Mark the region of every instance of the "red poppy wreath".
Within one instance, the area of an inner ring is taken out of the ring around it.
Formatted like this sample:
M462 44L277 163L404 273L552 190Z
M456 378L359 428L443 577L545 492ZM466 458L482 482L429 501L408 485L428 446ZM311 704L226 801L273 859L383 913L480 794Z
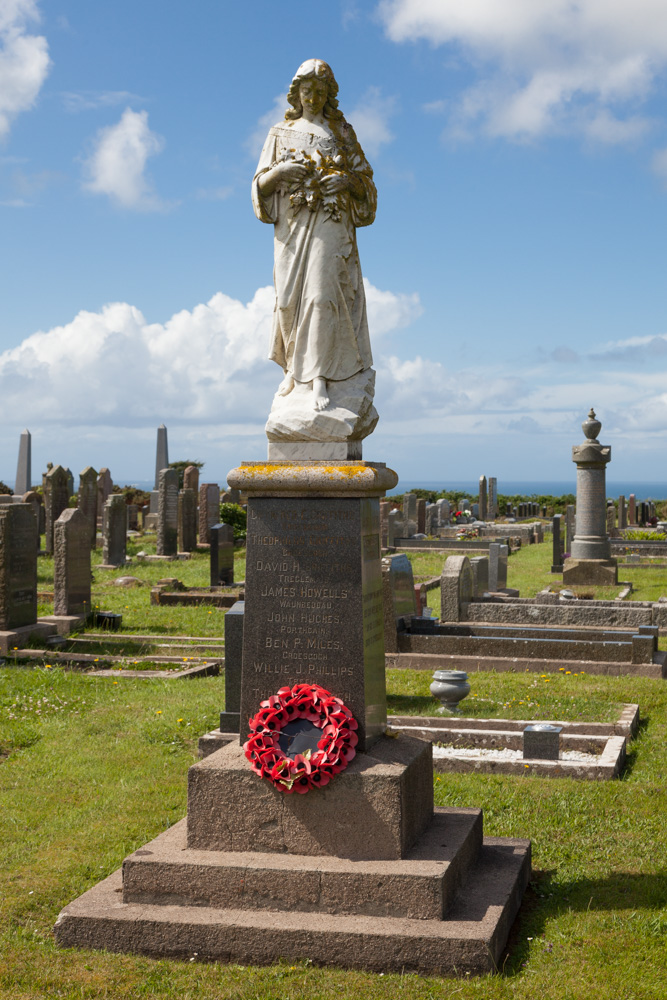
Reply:
M289 794L295 792L303 794L314 788L325 786L337 774L343 770L356 754L358 724L343 701L318 685L298 684L291 687L283 687L276 694L261 702L259 712L249 720L250 735L243 748L254 772L270 780L279 791Z

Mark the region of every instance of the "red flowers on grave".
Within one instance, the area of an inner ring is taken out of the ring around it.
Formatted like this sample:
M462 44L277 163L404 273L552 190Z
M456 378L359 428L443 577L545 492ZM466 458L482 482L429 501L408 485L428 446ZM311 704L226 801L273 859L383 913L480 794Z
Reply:
M356 753L358 724L343 701L318 685L298 684L291 687L283 687L276 694L261 702L259 712L249 720L250 736L242 746L254 772L271 781L278 790L287 794L297 793L304 794L314 788L323 787L353 759ZM292 757L282 749L279 742L282 731L290 723L305 719L322 732L315 750L309 749Z

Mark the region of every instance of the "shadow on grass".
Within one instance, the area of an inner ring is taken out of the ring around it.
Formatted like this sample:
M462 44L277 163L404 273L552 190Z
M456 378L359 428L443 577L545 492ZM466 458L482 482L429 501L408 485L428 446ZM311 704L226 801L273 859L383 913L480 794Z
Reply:
M510 933L506 951L499 964L499 971L509 977L520 973L527 962L531 940L543 938L546 922L570 911L576 912L629 911L634 915L643 910L656 910L655 916L646 916L646 933L663 936L667 934L667 918L663 915L667 904L667 873L638 874L623 872L613 873L603 879L585 878L560 881L556 870L534 870L519 911ZM549 951L554 946L548 941L542 941Z
M637 732L631 741L626 743L626 758L622 774L620 776L620 780L624 780L631 776L636 765L641 748L637 743L637 738L647 730L649 723L649 717L640 717Z
M438 702L431 696L415 696L391 695L387 694L387 711L388 715L412 715L431 716L435 714L438 707Z

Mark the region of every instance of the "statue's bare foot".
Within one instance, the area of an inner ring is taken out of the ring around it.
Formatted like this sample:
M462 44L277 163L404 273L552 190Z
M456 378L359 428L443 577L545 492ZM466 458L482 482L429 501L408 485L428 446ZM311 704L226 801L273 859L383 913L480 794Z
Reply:
M279 386L276 394L279 396L286 396L293 390L295 382L293 376L287 373Z
M329 398L327 394L327 388L326 379L319 377L314 379L313 384L314 407L318 412L323 410L329 405Z

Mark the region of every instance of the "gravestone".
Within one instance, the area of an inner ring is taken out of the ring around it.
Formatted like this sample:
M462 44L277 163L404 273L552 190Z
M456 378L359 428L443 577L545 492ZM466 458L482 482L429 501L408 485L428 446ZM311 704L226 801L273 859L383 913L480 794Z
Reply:
M526 726L523 732L523 759L558 760L560 755L560 735L562 731L562 727L546 723L539 723Z
M383 557L382 562L383 613L385 647L385 652L394 652L398 651L397 630L417 614L412 564L405 553Z
M607 534L610 538L615 535L616 521L616 514L614 505L612 503L607 505L606 516L606 526Z
M442 498L436 501L436 506L438 510L437 521L437 525L439 528L449 526L451 514L451 506L449 502L446 498Z
M489 590L489 559L485 556L477 556L470 559L473 581L473 597L480 597Z
M471 506L471 510L470 512L474 520L481 520L480 510L480 506L478 502L473 502Z
M98 478L97 513L98 521L101 522L103 518L103 509L108 497L112 494L113 488L113 482L108 468L103 467L98 474Z
M618 528L621 529L627 528L627 513L625 497L624 495L619 495L618 502Z
M566 550L569 554L571 551L571 546L575 536L576 530L576 509L574 505L567 505L565 514L566 522Z
M36 539L37 551L39 551L40 541L41 527L44 516L44 509L42 503L42 499L36 491L29 490L22 496L22 502L30 505L34 515L37 527L37 534Z
M54 614L64 616L86 614L90 612L91 602L90 522L80 508L68 508L62 512L54 526Z
M157 489L149 492L149 513L157 517L159 506L159 492Z
M478 506L478 516L480 520L485 521L488 519L488 506L487 483L486 476L482 475L479 479Z
M498 504L497 481L497 477L489 477L488 482L488 520L494 520L497 518L499 513Z
M434 536L437 529L437 520L438 512L435 503L430 503L426 505L425 532L428 536Z
M557 514L552 517L552 560L551 573L561 573L563 569L563 544L561 527L563 520L563 515Z
M97 526L98 475L95 469L89 466L80 473L80 478L78 498L78 507L88 525L89 537L89 548L96 548Z
M178 517L178 473L176 469L164 468L159 472L159 500L157 530L157 556L173 556L177 555Z
M211 527L210 532L210 583L211 587L222 586L232 586L234 582L234 550L233 527L222 522Z
M37 558L38 542L37 527L32 505L20 503L0 506L0 632L35 624L37 617Z
M416 513L417 533L425 534L426 524L425 516L426 512L426 500L419 498L416 501Z
M403 522L402 511L395 509L389 512L387 520L387 547L395 547L397 539L403 537Z
M159 481L160 472L169 467L168 450L167 429L165 425L161 424L157 430L156 456L155 473L155 480L154 487L155 491L159 490Z
M191 552L196 549L197 541L197 522L196 495L192 488L183 488L178 495L178 534L177 547L179 552Z
M199 467L192 465L190 465L185 468L183 478L183 488L193 490L195 497L197 497L199 490Z
M74 488L74 478L73 474L69 468L65 468L67 479L68 499L74 496L75 491Z
M380 519L381 545L383 549L387 547L388 525L388 517L391 509L391 505L389 501L380 501Z
M135 532L139 530L139 506L136 504L127 504L127 529Z
M446 559L441 577L441 619L442 623L457 622L465 619L467 604L473 599L473 577L471 565L467 556L452 555Z
M402 507L403 513L403 518L405 522L412 521L416 524L417 522L417 498L415 494L411 493L405 493L403 497L403 503Z
M636 513L636 498L634 494L630 494L628 501L628 527L636 526L637 522Z
M499 543L489 543L489 592L496 592L501 591L507 588L507 572L509 548L508 545Z
M103 523L102 527L103 539L103 566L109 568L116 568L126 565L126 505L124 496L120 494L111 494L103 506Z
M17 470L14 493L17 495L23 495L31 489L31 437L30 432L26 429L21 433L19 447Z
M600 444L597 437L602 426L595 416L592 408L582 426L586 440L583 444L572 448L572 461L577 465L577 504L576 533L570 548L570 557L566 562L563 573L563 582L572 585L616 585L618 581L617 560L611 557L611 548L607 529L606 500L606 464L611 460L611 448Z
M240 729L241 680L242 670L244 607L244 601L238 601L225 613L224 624L225 648L225 710L220 713L220 731L224 733L231 733L238 734Z
M210 531L211 527L219 522L220 516L220 491L217 484L205 483L200 486L199 497L199 542L202 544L210 544Z
M45 550L47 555L53 555L53 536L55 522L62 512L69 505L69 494L66 470L60 464L50 469L45 478L44 494L45 516Z

